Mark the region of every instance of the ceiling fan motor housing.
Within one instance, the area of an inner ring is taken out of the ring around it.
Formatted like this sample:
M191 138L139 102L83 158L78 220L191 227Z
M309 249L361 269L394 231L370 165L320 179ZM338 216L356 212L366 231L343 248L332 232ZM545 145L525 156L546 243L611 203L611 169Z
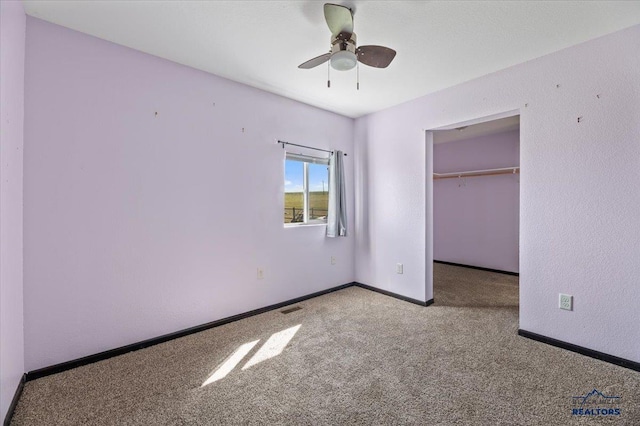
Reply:
M356 41L357 39L355 33L349 33L342 32L332 37L331 44L332 44L331 51L331 67L340 71L344 71L352 69L356 66L357 62L356 49Z

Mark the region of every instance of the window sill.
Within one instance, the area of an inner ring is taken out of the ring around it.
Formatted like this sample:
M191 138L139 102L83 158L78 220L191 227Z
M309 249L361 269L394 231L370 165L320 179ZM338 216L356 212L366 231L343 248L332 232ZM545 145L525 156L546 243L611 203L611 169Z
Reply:
M326 221L322 223L290 223L284 224L284 228L291 228L306 227L310 227L327 226L327 225Z

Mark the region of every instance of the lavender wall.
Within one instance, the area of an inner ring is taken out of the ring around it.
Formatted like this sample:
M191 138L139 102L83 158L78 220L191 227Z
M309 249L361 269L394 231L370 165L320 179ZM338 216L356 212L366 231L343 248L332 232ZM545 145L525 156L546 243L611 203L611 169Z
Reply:
M349 152L345 165L349 193L353 194L353 120L195 70L29 17L27 21L25 156L25 360L28 371L233 315L354 281L354 237L326 239L324 226L285 229L283 225L284 187L284 150L274 142L278 139ZM264 280L256 280L257 267L264 268ZM349 197L348 206L353 213L353 196ZM330 265L330 256L336 256L337 265Z
M431 161L428 130L513 110L520 111L520 144L522 173L520 177L520 327L526 330L635 361L640 361L640 314L638 309L640 264L638 213L640 208L640 58L640 24L630 28L415 100L356 120L356 131L356 281L423 300L432 298L431 252L434 236L428 231L432 220L432 180L428 174ZM574 312L558 310L559 292L574 294ZM396 261L405 265L403 276L394 272Z
M513 272L518 272L519 267L519 175L496 175L458 179L442 179L433 181L433 214L434 228L433 237L434 259ZM471 139L435 144L433 158L435 173L441 173L519 166L519 129L492 135L476 137Z
M4 418L24 371L23 298L23 149L25 26L26 18L21 1L0 1L0 253L0 416Z

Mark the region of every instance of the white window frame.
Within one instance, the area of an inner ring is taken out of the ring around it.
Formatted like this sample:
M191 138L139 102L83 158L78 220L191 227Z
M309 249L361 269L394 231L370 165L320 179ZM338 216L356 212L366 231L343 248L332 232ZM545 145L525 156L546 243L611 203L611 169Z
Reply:
M326 225L327 223L326 217L324 220L320 219L309 219L309 164L320 164L329 165L329 158L324 158L287 152L285 154L285 168L286 166L286 161L297 161L303 163L303 222L284 223L284 227L291 227L315 225ZM327 179L327 188L329 187L328 178Z

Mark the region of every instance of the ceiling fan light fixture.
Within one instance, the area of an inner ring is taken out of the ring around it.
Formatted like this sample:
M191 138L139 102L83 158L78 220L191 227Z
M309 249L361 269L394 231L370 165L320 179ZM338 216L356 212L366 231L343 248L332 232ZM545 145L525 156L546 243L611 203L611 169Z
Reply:
M342 50L334 53L331 57L330 63L333 69L340 71L345 71L353 69L357 63L357 58L355 53L346 50Z

